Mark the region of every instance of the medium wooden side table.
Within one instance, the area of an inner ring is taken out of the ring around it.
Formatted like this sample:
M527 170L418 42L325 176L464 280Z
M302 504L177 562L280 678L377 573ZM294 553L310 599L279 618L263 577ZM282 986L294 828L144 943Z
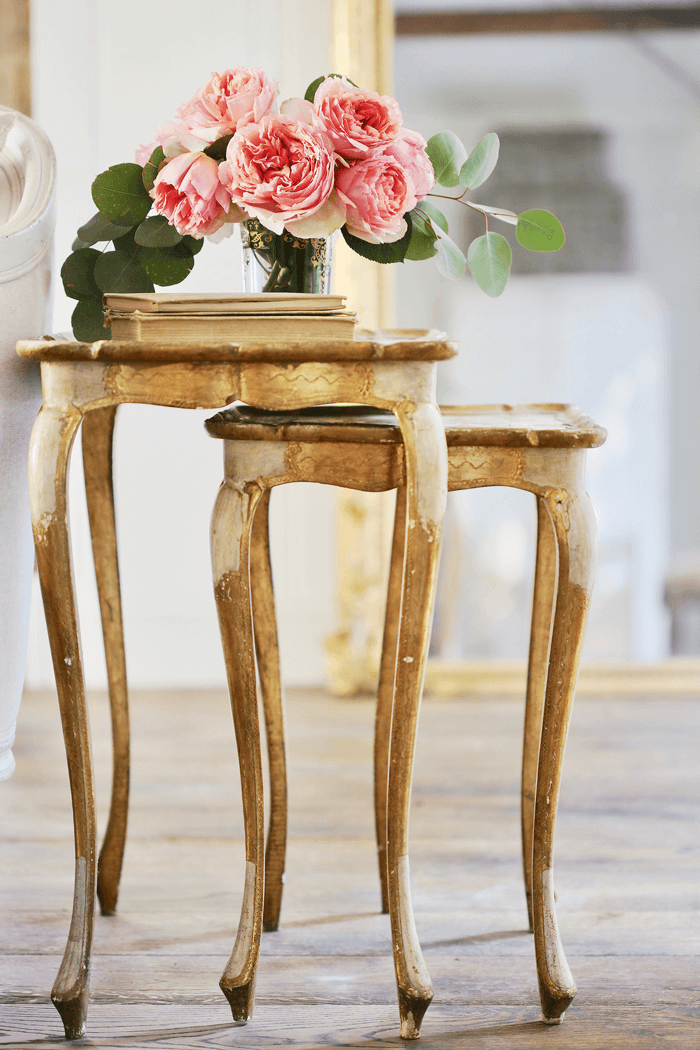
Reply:
M110 822L101 856L100 896L104 911L114 910L124 840L128 781L128 728L111 481L111 435L118 404L136 403L183 408L218 408L237 399L258 408L291 410L343 401L390 410L398 421L405 449L408 526L394 696L388 786L390 820L387 832L388 889L402 1037L416 1038L433 992L416 933L410 895L407 834L413 750L427 654L447 487L447 454L443 422L436 403L436 365L457 354L456 344L398 334L394 342L336 340L197 344L100 341L92 344L46 340L18 342L20 357L41 361L43 405L33 431L30 452L30 491L34 539L66 747L74 817L76 862L73 910L67 947L51 994L69 1038L80 1038L85 1030L97 865L93 775L78 626L72 578L66 483L71 446L83 418L87 489L103 624L113 660L109 673L115 738L115 777ZM248 1020L262 925L264 866L263 786L257 710L249 679L254 673L253 651L239 651L237 624L251 636L249 583L232 586L225 557L214 578L225 644L241 663L228 679L241 769L247 870L238 936L220 984L237 1022Z

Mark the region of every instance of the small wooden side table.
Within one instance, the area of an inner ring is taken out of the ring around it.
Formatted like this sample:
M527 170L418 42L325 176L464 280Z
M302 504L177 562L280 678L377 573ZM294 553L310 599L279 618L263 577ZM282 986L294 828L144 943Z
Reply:
M66 950L51 994L69 1038L80 1038L85 1030L97 865L93 775L79 636L72 577L66 482L72 442L83 419L87 490L103 621L110 649L120 651L109 670L115 740L115 782L111 817L101 857L101 900L104 911L114 910L125 830L125 801L128 790L128 729L124 670L111 482L111 437L116 406L126 402L185 408L218 408L237 399L258 408L291 410L345 401L390 410L398 421L405 449L408 522L388 781L389 819L387 834L388 889L402 1037L416 1038L433 992L416 933L410 897L407 832L414 742L427 654L447 487L447 454L443 422L436 403L436 364L457 354L456 344L398 334L395 342L335 340L192 344L101 341L92 344L46 340L18 342L19 356L41 361L43 405L33 431L30 452L30 495L37 559L66 746L74 817L76 861L73 912ZM248 1019L261 931L264 871L263 783L255 693L241 679L254 673L252 653L229 684L241 769L247 872L238 937L221 982L236 1022ZM220 618L222 603L232 603L232 617L250 618L250 594L236 594L215 571Z

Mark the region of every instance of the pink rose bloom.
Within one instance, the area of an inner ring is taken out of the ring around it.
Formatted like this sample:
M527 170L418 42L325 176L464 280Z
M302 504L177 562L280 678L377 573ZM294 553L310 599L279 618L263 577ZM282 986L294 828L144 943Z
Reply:
M232 201L275 233L282 233L284 229L304 238L326 236L343 226L346 211L334 193L335 160L331 141L322 129L291 117L268 115L256 124L249 124L236 133L227 148L227 159L219 166L219 176Z
M426 143L422 136L417 132L402 128L397 138L384 150L384 154L391 156L401 165L413 184L414 192L417 200L422 200L435 185L434 169L426 151Z
M407 176L402 165L388 154L378 154L345 168L341 167L337 171L336 188L339 196L347 208L347 229L352 235L371 243L390 243L398 240L405 234L407 227L404 214L415 206L417 202L412 180Z
M220 229L226 221L231 202L229 196L219 180L217 162L202 153L190 152L175 157L160 170L150 194L154 200L156 211L165 216L181 235L188 234L199 239Z
M262 69L236 67L220 73L212 73L210 79L191 99L178 109L175 121L168 121L160 125L151 144L138 146L135 156L136 163L143 167L157 146L162 145L166 158L170 159L187 152L202 151L217 139L233 133L249 123L256 122L271 111L277 91L277 82L268 78Z
M397 137L402 123L402 117L398 104L393 98L358 89L343 78L328 77L319 85L314 98L314 111L323 123L340 157L348 159L362 159L372 152L380 151Z
M269 79L262 69L236 67L220 73L212 73L209 80L199 92L176 112L177 119L189 132L210 144L219 138L234 133L250 123L258 122L261 118L271 112L277 89L276 81Z

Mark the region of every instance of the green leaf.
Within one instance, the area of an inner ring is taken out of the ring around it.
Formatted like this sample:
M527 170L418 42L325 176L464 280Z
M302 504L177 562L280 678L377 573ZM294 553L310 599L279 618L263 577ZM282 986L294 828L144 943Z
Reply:
M174 285L184 280L190 273L194 265L194 259L191 253L187 253L184 257L176 255L176 250L181 246L177 245L171 248L142 248L138 250L137 260L155 285L164 286Z
M485 293L492 297L498 297L506 287L509 275L512 255L509 243L501 234L495 233L489 232L475 239L470 245L467 256L469 268L475 280Z
M493 171L498 161L500 142L498 136L494 133L489 133L483 137L462 166L460 171L459 182L460 187L473 189L483 184Z
M110 222L123 226L130 227L141 223L151 209L152 201L143 183L141 167L134 163L117 164L96 177L92 185L92 199L100 211Z
M452 131L444 131L432 137L427 144L427 152L432 164L436 180L440 184L447 187L455 187L459 185L460 179L460 171L467 158L466 150L457 136Z
M226 158L227 147L233 136L233 133L216 140L202 152L208 156L216 160L222 160Z
M535 251L556 251L562 248L565 242L565 234L562 226L558 219L550 212L538 209L532 209L519 214L516 229L516 235L519 242L523 247Z
M427 228L426 233L430 228L429 224L419 213L424 213L433 223L438 225L445 233L449 232L448 222L445 216L437 207L427 200L421 200L411 214L412 218L416 217L419 222L423 222Z
M81 248L69 255L63 264L61 270L61 277L66 295L75 299L86 299L100 296L100 289L96 282L94 274L96 263L101 257L100 252L92 248Z
M82 241L79 237L76 237L71 245L71 251L75 252L81 249L86 248L91 245L87 242Z
M434 233L427 234L414 225L411 238L405 259L412 261L418 261L428 259L437 255L437 249L435 245L436 238Z
M129 232L114 240L114 248L118 251L125 252L132 256L137 252L138 248L134 238L135 229L131 229Z
M201 250L204 244L204 238L195 238L190 235L184 235L179 245L177 246L178 250L183 251L187 250L192 255L197 255Z
M434 224L433 228L437 238L436 242L437 254L436 266L440 274L447 279L454 280L460 279L465 273L467 262L462 252L447 234L438 226Z
M101 339L109 339L111 335L111 329L104 326L104 317L101 299L82 299L77 305L72 315L71 321L74 337L80 341L91 342Z
M131 227L127 225L119 225L111 222L99 211L86 223L77 230L78 238L87 245L91 245L95 243L114 240L128 232Z
M325 79L332 78L336 78L340 79L344 77L350 83L357 88L357 84L348 77L343 74L332 73L316 78L308 87L304 96L304 99L309 102L313 103L316 91L320 85Z
M153 292L154 288L151 280L145 270L137 260L125 252L119 251L104 253L95 264L95 279L99 288L103 292L122 293Z
M147 247L170 247L180 242L182 237L164 215L156 215L145 219L135 230L134 237L137 244Z
M392 243L376 244L365 241L350 234L344 225L341 230L344 239L350 248L364 258L383 264L403 262L411 239L412 225L410 214L408 212L404 217L407 223L407 231L401 239Z
M152 153L142 172L142 181L147 193L152 189L160 166L165 159L164 152L162 146L157 146Z

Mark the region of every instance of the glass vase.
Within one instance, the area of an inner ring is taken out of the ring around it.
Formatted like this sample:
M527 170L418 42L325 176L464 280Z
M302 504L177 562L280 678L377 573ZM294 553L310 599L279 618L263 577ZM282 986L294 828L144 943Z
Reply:
M285 231L281 234L276 234L266 228L256 219L250 219L241 224L243 263L244 290L249 293L272 292L330 294L334 235L327 238L302 239Z

